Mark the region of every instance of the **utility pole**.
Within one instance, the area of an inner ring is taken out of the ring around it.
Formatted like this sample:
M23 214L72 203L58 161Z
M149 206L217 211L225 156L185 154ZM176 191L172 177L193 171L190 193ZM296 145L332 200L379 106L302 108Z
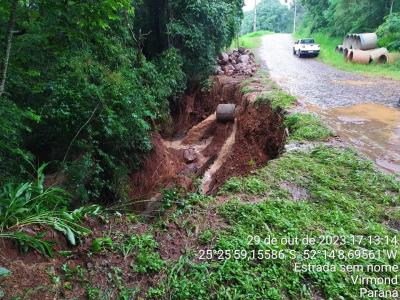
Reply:
M253 24L253 32L256 32L257 30L257 0L254 0L254 9Z
M294 16L293 29L293 33L297 32L296 31L296 27L297 11L297 5L296 0L292 0L294 1Z

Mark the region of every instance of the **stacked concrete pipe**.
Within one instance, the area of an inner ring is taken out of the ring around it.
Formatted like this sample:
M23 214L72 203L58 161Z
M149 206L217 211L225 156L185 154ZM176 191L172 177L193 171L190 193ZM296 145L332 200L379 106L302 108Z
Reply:
M342 45L338 45L335 49L335 51L339 53L343 53L344 46Z
M366 51L370 54L371 58L371 61L373 61L378 64L384 64L389 62L390 61L389 54L388 50L385 48L380 48L371 50Z
M338 45L335 50L338 52L343 52L344 59L347 61L351 61L357 63L363 64L367 64L373 61L377 63L386 63L390 61L389 53L386 48L377 48L378 40L376 33L364 33L360 34L350 34L346 35L343 41L343 45Z
M349 54L349 61L356 63L363 64L369 64L371 61L371 56L367 51L359 50L353 49L355 50L351 50Z
M362 34L358 34L357 37L359 44L360 47L356 49L365 50L377 49L378 39L376 33L364 33Z
M344 48L343 51L343 56L346 61L350 60L349 59L349 54L351 50L352 49L346 48Z

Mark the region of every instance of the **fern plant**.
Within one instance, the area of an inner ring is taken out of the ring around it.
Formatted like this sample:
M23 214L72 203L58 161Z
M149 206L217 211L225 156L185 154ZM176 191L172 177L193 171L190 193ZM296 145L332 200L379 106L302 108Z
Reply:
M67 210L70 198L69 194L61 188L52 186L45 188L44 181L45 178L44 171L46 163L37 169L37 175L34 181L17 184L11 183L4 185L0 192L0 238L15 239L23 249L33 248L46 255L52 255L52 243L48 241L44 240L44 235L40 233L35 236L30 235L26 233L26 227L34 225L44 226L48 226L63 233L71 245L76 245L76 238L80 236L84 236L90 233L89 229L81 225L81 219L87 214L97 214L101 211L98 206L92 206L85 208L81 208L71 212Z

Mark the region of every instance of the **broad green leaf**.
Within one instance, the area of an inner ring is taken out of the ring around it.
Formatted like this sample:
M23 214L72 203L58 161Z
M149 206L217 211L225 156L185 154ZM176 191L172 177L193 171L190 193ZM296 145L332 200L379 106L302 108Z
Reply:
M0 278L3 277L11 275L11 271L5 268L0 266Z

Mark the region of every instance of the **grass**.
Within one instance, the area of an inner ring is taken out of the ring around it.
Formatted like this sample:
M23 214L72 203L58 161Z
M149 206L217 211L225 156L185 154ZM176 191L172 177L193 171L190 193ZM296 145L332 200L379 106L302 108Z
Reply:
M313 299L317 294L326 299L358 299L360 284L352 284L351 275L372 276L379 276L366 270L368 264L399 264L400 260L398 256L394 259L384 257L379 260L355 257L345 260L339 257L340 250L351 255L362 248L367 253L386 250L394 251L399 248L394 243L394 238L400 238L400 234L384 224L392 217L387 211L400 205L398 196L400 185L394 178L377 173L370 162L361 159L351 150L342 150L321 146L310 152L296 152L286 155L248 177L240 178L233 178L227 182L222 190L222 194L231 200L218 206L219 215L231 226L227 229L219 231L217 242L209 244L208 249L223 253L232 253L236 250L240 250L243 256L236 258L218 260L216 256L201 261L195 260L195 253L184 256L176 263L170 264L166 272L168 277L155 289L163 299L173 296L177 299L278 299L286 298L299 299ZM347 244L339 245L326 243L311 245L302 244L288 245L283 242L274 244L268 243L267 238L283 241L288 238L318 238L322 236L339 236L347 240ZM357 235L372 236L387 236L392 243L388 245L374 244L364 241L360 245L351 243L352 238ZM319 272L312 269L299 272L293 271L296 263L302 265L329 265L338 270L331 272ZM288 182L306 190L308 197L297 201L293 200L290 192L286 187ZM346 265L358 265L362 267L356 272L346 272L341 269ZM265 255L263 259L248 259L244 255L252 252ZM396 287L382 284L370 287L374 289L387 289ZM247 196L258 198L258 203L246 203ZM397 273L388 271L385 276L394 277Z
M233 41L232 45L231 46L232 50L234 48L242 47L250 49L252 49L260 47L262 42L261 37L265 35L272 34L273 34L273 32L267 31L257 31L255 32L249 33L245 35L240 36L238 42L238 46L236 41Z
M229 178L216 196L207 196L197 193L188 193L178 188L163 190L162 211L168 213L159 216L138 233L131 233L110 229L105 236L96 238L88 252L79 255L98 256L103 260L109 256L118 255L118 265L100 270L107 275L107 283L91 282L90 275L91 270L75 265L64 264L61 268L61 275L49 270L49 277L57 289L73 291L77 284L85 288L88 299L131 299L138 296L148 299L358 299L360 288L385 291L399 288L390 284L373 284L366 286L352 282L353 276L394 278L399 273L393 270L378 273L368 270L369 265L400 265L400 255L389 257L387 251L398 251L400 241L400 182L393 176L384 175L376 170L371 162L361 158L353 150L326 146L323 142L333 134L312 114L295 113L286 115L284 125L289 128L292 140L322 142L311 150L299 150L287 153L247 176ZM247 80L242 86L250 88L258 88L262 85L270 87L271 91L262 93L255 105L268 104L279 110L290 107L295 99L272 85L266 76ZM176 261L161 258L161 245L169 239L183 239L185 243L175 243L182 254ZM120 215L122 221L133 220L127 227L131 229L141 227L139 217ZM200 227L208 213L217 214L218 224ZM133 285L129 278L140 278L141 283ZM333 271L319 271L316 266L325 266ZM167 233L166 240L160 239L160 232ZM178 233L169 231L171 227L180 229ZM376 253L383 253L379 258Z
M295 113L288 115L285 119L285 126L289 129L291 141L324 141L328 139L333 136L333 132L325 126L324 126L319 117L313 114L305 113Z
M283 91L279 90L271 90L273 91L269 91L261 93L256 99L255 104L256 106L261 105L264 103L268 103L274 110L279 109L286 109L292 106L296 100L296 98L290 95Z
M321 52L319 58L323 62L342 70L352 72L379 76L396 79L400 79L400 60L392 64L374 64L364 65L349 63L344 60L342 54L335 52L335 47L338 45L343 43L343 39L331 37L325 34L319 33L315 33L313 34L305 34L313 37L321 46ZM300 38L300 34L296 34L296 38Z
M201 259L201 252L187 249L177 262L169 262L163 271L162 280L148 291L147 297L165 299L311 299L320 298L329 299L359 299L361 288L386 291L396 289L395 285L385 283L365 286L358 282L352 283L353 276L394 278L397 274L396 269L378 273L368 270L371 265L396 265L400 263L400 255L389 256L398 250L400 234L395 228L400 224L400 182L393 177L378 172L370 161L362 159L352 149L340 149L322 144L311 150L297 151L286 154L246 177L234 177L228 180L220 190L220 194L212 199L209 205L215 206L219 215L228 226L224 229L207 230L198 234L198 240L210 252ZM326 141L332 134L314 114L293 113L286 116L285 124L291 132L291 139L299 141ZM278 109L289 107L294 99L282 91L275 89L258 99L259 103L268 103ZM370 243L366 237L387 237L387 243ZM319 271L316 266L324 266L332 271ZM244 84L250 88L257 80ZM364 236L363 240L355 241L357 236ZM379 258L373 256L381 252L385 253ZM333 242L336 236L341 242ZM314 238L319 243L310 243ZM297 239L302 242L292 242Z

